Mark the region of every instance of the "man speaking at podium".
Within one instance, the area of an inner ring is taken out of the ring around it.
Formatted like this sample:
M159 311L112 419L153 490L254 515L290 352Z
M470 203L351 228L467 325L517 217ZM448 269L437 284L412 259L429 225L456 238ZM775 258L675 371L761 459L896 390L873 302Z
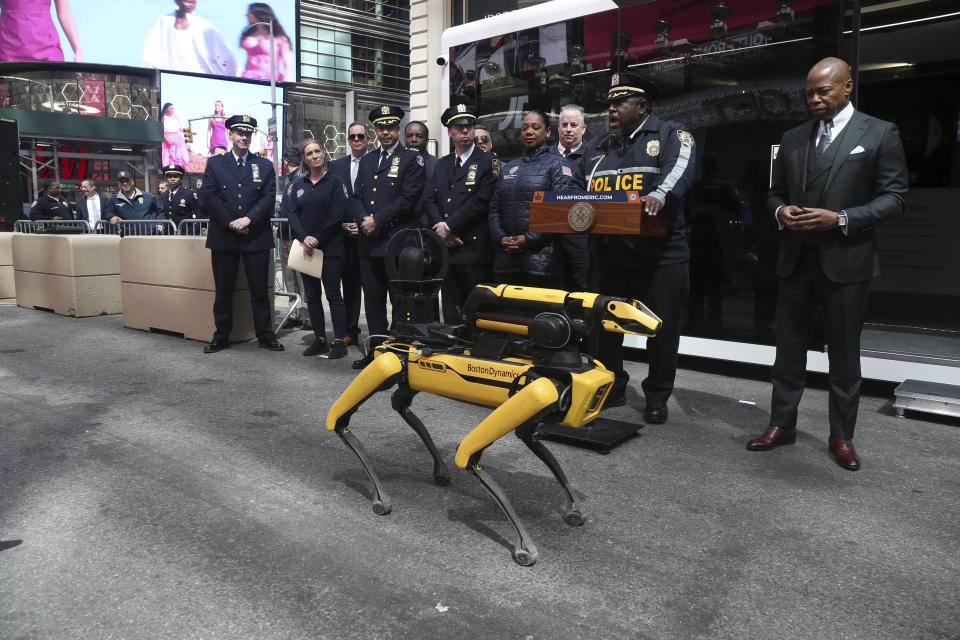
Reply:
M663 324L657 336L647 339L648 376L641 384L646 399L645 422L662 423L667 420L667 401L674 389L682 314L689 290L689 251L685 236L683 197L695 171L694 138L679 123L662 121L651 113L658 91L653 83L628 73L614 73L608 93L610 133L592 141L584 148L581 165L589 191L635 191L640 194L646 214L664 217L669 232L663 237L624 235L601 236L597 241L597 273L600 279L600 293L640 300L662 319ZM625 403L625 393L629 375L623 370L622 335L604 332L599 341L599 358L617 377L605 406L617 406Z

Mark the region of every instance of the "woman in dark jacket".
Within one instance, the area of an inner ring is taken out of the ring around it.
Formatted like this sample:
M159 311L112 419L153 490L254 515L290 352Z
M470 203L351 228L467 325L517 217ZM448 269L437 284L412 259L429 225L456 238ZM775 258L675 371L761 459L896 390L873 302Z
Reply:
M495 244L494 267L497 282L517 285L547 287L558 286L553 260L553 245L549 234L529 231L530 204L535 191L563 191L571 188L572 172L559 155L551 154L546 142L550 136L550 124L548 116L542 111L532 110L523 118L521 136L525 149L519 158L502 166L495 193L490 205L489 226Z
M322 278L318 279L305 273L301 273L310 318L315 334L315 341L302 353L305 357L329 352L328 359L343 358L347 352L343 340L346 334L346 312L340 288L341 270L345 254L341 224L348 219L348 194L339 177L327 173L328 159L317 140L309 139L301 144L302 162L301 175L288 186L288 212L290 225L296 238L302 243L307 254L316 249L323 252ZM324 289L329 304L335 339L331 347L327 345L321 295Z

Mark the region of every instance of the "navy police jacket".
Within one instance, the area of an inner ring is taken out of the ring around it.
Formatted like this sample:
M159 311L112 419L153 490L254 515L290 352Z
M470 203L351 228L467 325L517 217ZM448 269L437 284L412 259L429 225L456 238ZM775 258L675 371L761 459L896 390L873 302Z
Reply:
M683 263L689 261L689 248L687 243L683 207L684 196L694 174L695 166L694 138L676 122L664 121L651 114L639 128L626 138L607 134L588 143L583 150L581 166L589 191L637 191L642 196L650 195L664 203L658 215L666 218L669 224L669 234L663 238L639 236L607 236L602 239L604 260L625 266L646 267Z
M31 220L53 220L55 216L65 220L73 220L74 216L69 205L65 200L57 198L44 194L39 197L32 205L29 216Z
M372 215L377 225L377 235L366 236L361 229L358 240L358 256L384 257L388 240L400 230L417 226L415 207L425 183L425 162L423 156L398 144L389 158L379 168L380 150L371 151L361 158L351 203L351 216L359 226L366 215Z
M274 243L271 219L274 212L276 193L275 173L273 165L269 160L250 153L246 154L244 167L239 167L232 152L208 159L199 198L200 209L209 220L206 247L214 250L235 251L259 251L273 248ZM229 228L230 222L246 216L252 220L247 234L237 233Z
M295 238L303 242L307 236L314 236L318 241L318 247L326 257L344 257L345 253L344 249L342 224L350 220L348 191L339 176L332 174L328 171L317 183L312 182L308 176L299 177L291 182L284 197L288 200L287 215Z
M151 194L135 189L133 197L129 198L121 192L113 193L108 201L107 205L101 217L107 221L116 216L124 220L151 220L162 219L161 207L156 197Z
M457 156L455 151L437 161L431 191L426 197L428 223L431 228L439 222L445 222L452 232L464 242L463 246L449 249L450 264L485 264L493 261L493 241L490 236L488 221L489 205L494 193L501 163L493 156L474 146L464 165L459 168L455 167Z
M182 186L177 189L175 194L168 189L160 198L160 203L162 208L163 216L177 225L184 219L193 219L201 217L199 209L198 195L193 191Z

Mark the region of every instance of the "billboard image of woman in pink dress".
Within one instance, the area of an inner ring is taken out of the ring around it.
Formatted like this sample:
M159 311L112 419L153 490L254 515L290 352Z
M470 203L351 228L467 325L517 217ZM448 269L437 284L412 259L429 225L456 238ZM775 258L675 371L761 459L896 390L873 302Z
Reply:
M291 41L280 24L272 8L266 3L257 2L249 4L247 18L250 25L241 33L240 46L247 52L247 64L241 75L247 78L270 79L270 30L268 24L256 24L272 22L275 47L276 77L278 81L291 80L295 78Z
M171 164L188 165L190 161L190 154L186 146L185 138L179 120L174 113L173 103L165 103L161 111L162 114L160 118L163 124L164 134L162 145L162 167Z
M208 119L208 123L209 155L213 154L215 147L219 146L225 148L231 148L227 143L225 124L225 109L222 101L218 100L215 103L214 116Z
M64 55L60 44L60 38L51 16L51 0L0 0L0 62L17 61L65 61ZM75 62L83 62L76 25L69 0L53 0L60 25L73 50Z

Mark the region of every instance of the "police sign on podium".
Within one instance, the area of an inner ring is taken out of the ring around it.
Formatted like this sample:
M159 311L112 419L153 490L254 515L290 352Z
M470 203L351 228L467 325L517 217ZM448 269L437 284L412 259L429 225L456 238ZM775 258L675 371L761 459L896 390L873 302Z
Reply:
M531 231L553 233L574 233L643 235L663 238L668 232L668 224L664 217L647 215L643 210L643 203L639 191L585 192L572 191L554 192L537 191L534 195L530 208L530 218L529 227Z

